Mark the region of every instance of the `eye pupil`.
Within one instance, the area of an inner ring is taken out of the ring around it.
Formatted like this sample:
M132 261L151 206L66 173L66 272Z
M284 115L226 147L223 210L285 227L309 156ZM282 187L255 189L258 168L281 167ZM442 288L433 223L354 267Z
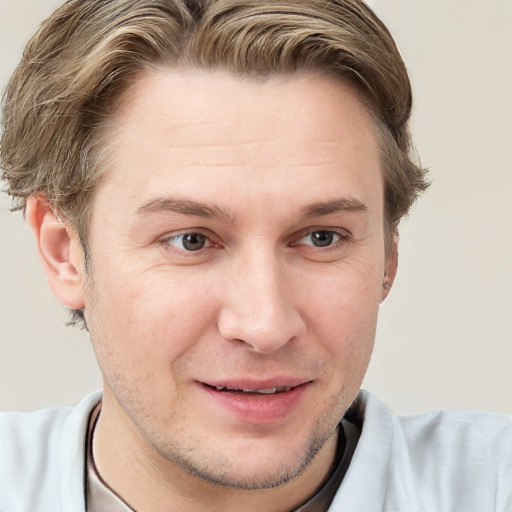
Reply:
M206 241L206 236L196 233L184 234L182 239L183 247L190 251L196 251L204 248Z
M334 239L334 233L329 231L317 231L310 234L312 239L313 245L320 247L328 246L332 244Z

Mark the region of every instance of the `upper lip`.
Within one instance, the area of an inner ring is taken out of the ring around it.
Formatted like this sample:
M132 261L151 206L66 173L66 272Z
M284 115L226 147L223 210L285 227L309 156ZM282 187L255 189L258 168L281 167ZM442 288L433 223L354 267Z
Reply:
M296 377L273 377L275 378L261 379L251 379L245 378L204 381L201 383L211 387L221 387L236 390L253 391L266 390L276 388L292 388L311 382L311 379Z

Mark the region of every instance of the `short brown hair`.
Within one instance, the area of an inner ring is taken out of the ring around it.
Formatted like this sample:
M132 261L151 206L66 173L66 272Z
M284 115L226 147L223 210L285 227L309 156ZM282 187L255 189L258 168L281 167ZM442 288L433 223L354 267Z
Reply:
M98 134L106 119L111 117L122 94L144 70L150 67L189 67L203 69L223 69L236 74L258 77L307 70L333 74L355 85L376 122L383 155L386 233L391 235L420 192L426 188L425 172L413 161L408 124L412 103L411 87L404 63L388 30L368 6L361 0L69 0L46 21L28 44L21 61L8 83L4 98L0 161L8 192L17 202L17 207L23 209L28 197L41 192L65 220L75 225L83 242L87 240L88 209L101 175L101 138Z

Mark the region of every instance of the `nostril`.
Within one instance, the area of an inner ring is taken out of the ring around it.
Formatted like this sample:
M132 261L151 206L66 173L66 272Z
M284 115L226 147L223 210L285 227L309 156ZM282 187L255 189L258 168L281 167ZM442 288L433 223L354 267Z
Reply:
M264 353L271 353L292 342L304 328L303 320L290 297L282 295L275 287L270 286L265 296L252 293L241 296L237 294L231 301L227 301L218 316L218 330L220 335L224 340L238 344L242 343L248 346L252 351Z

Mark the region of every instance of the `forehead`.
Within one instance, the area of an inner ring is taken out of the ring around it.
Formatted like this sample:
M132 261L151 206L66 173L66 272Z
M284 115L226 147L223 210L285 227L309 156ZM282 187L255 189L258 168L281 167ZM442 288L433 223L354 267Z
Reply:
M196 135L192 130L181 130L187 123L191 127L205 127L204 134L208 131L209 123L231 123L230 128L237 128L229 131L216 130L210 131L209 138L221 141L239 141L245 137L275 135L277 144L281 138L319 136L326 124L338 129L339 140L350 143L357 131L360 139L362 132L369 135L368 128L375 129L374 123L357 90L352 84L332 75L303 72L273 75L266 77L249 77L235 75L222 71L182 70L164 70L149 70L142 74L124 94L109 129L121 135L129 135L129 128L159 130L163 127L161 122L165 116L166 129L185 138ZM269 123L279 117L284 122L293 121L294 129L285 133L279 132L280 125ZM334 116L338 116L339 123L332 125ZM361 130L361 121L367 125Z
M150 71L139 78L126 94L118 111L109 124L110 166L106 180L99 188L125 193L135 199L146 200L166 194L191 196L210 200L215 193L217 200L237 199L241 193L272 201L272 195L280 194L281 201L317 202L325 199L326 190L333 185L352 194L363 188L375 188L375 177L381 186L380 158L375 135L375 125L358 95L351 86L334 78L306 73L277 76L262 80L237 77L224 72L186 71ZM380 209L380 197L371 198Z

